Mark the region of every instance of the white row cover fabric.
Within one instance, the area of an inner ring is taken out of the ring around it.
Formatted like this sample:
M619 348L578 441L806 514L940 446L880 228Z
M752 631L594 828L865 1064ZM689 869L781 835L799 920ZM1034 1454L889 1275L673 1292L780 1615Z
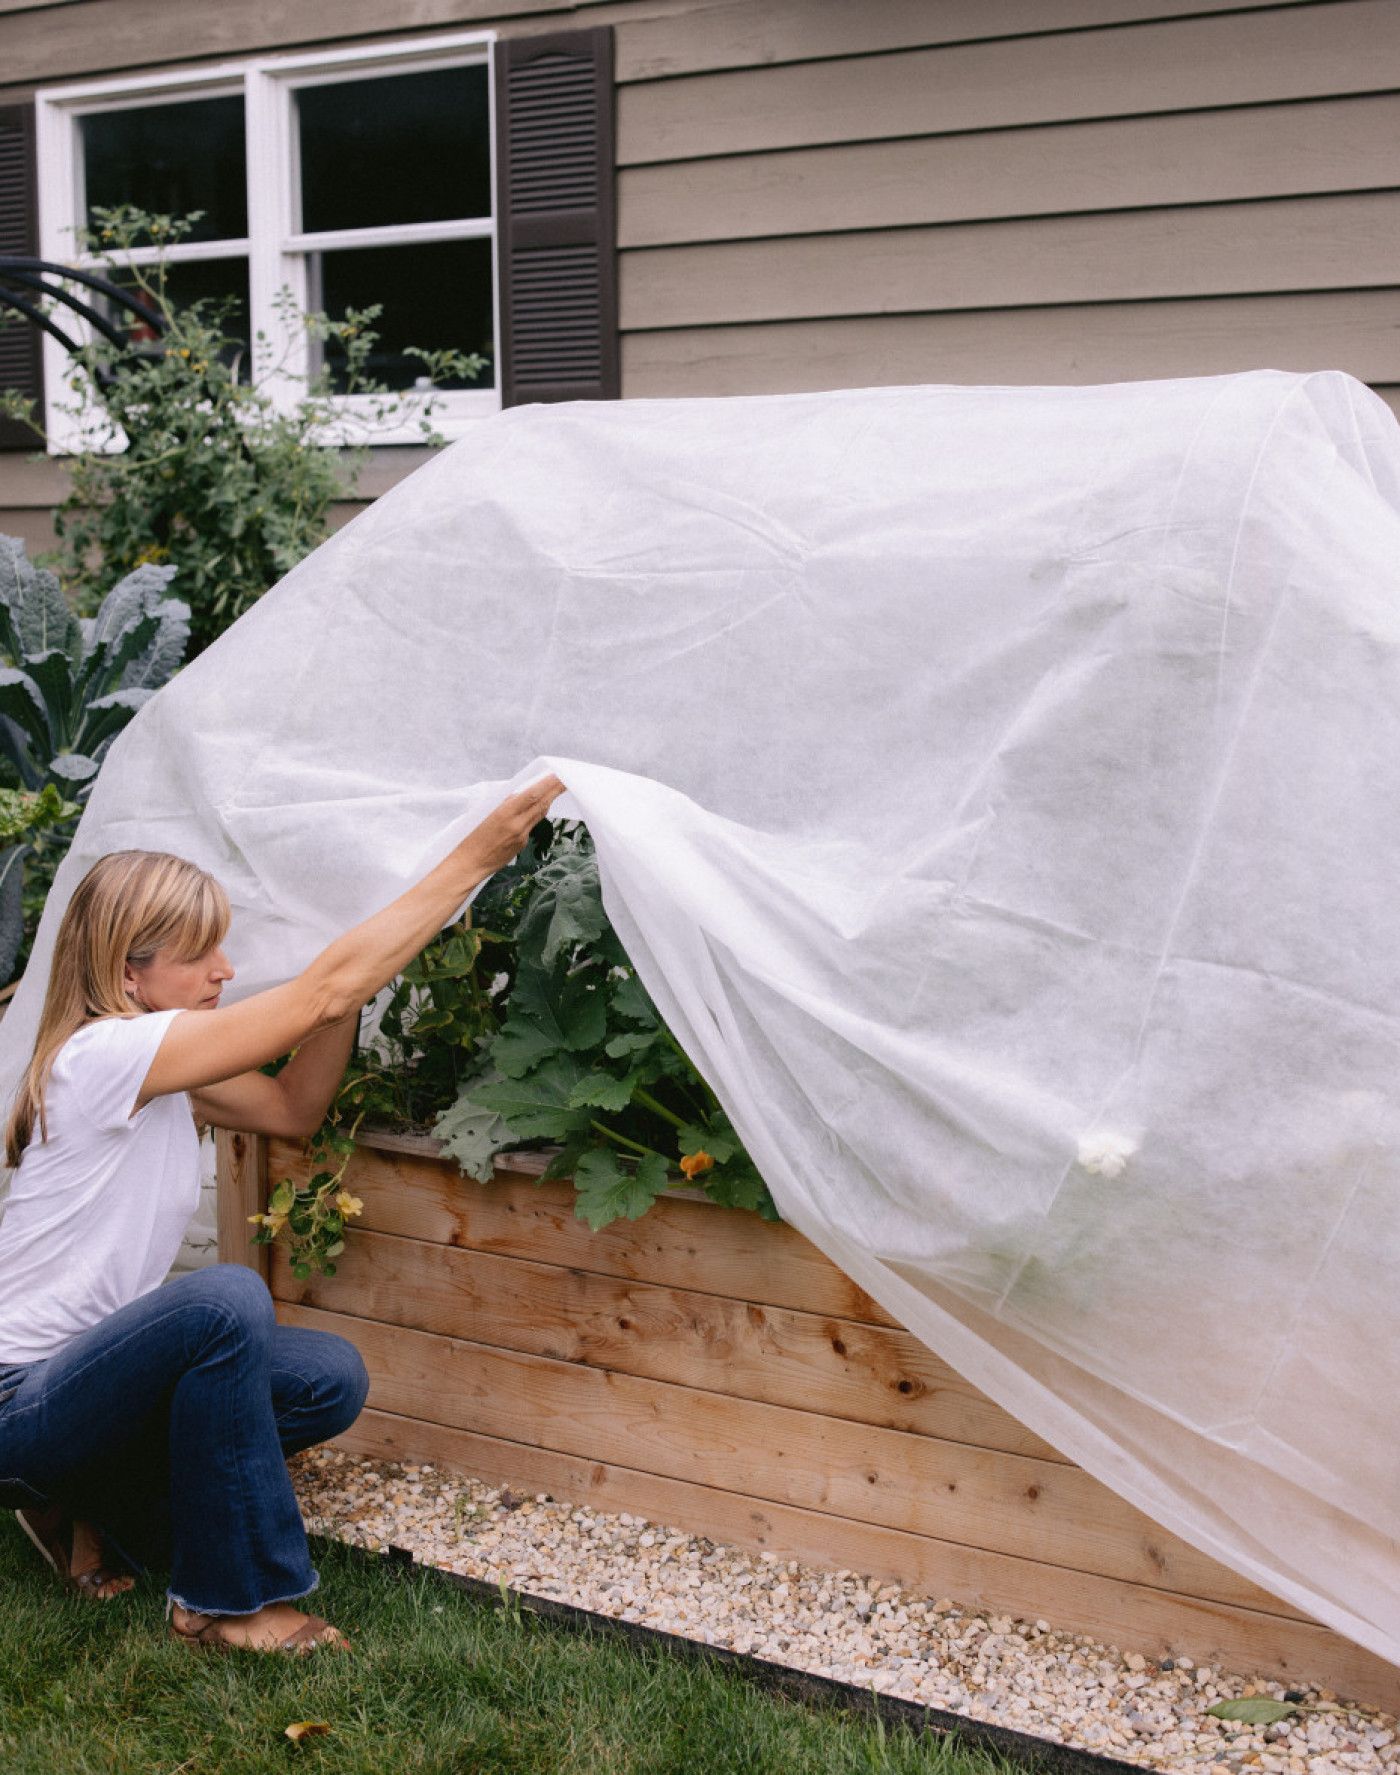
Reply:
M1346 375L1264 372L1086 387L933 387L519 408L480 424L318 549L144 708L113 749L45 911L33 960L0 1031L0 1086L8 1096L30 1051L59 913L92 860L125 845L175 850L218 873L234 899L232 999L281 981L427 870L507 792L556 769L598 842L606 905L649 990L734 1119L784 1215L928 1346L1041 1436L1195 1546L1384 1657L1399 1661L1400 1145L1400 429L1380 398Z

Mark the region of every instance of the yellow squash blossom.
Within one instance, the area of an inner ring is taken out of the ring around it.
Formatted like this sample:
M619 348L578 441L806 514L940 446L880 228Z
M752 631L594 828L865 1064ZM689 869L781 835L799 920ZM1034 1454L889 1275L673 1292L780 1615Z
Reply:
M713 1168L715 1161L713 1157L701 1149L693 1154L682 1157L680 1161L680 1168L687 1177L692 1179L699 1174Z

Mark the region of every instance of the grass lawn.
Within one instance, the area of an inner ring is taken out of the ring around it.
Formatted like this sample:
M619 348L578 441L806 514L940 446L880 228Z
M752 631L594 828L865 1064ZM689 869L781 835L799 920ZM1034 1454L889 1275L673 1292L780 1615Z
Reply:
M152 1579L105 1605L64 1595L7 1513L0 1520L0 1766L3 1775L229 1775L297 1767L339 1775L516 1775L783 1775L931 1771L941 1775L990 1775L1014 1767L986 1752L950 1749L931 1737L770 1694L741 1671L633 1645L604 1632L585 1632L467 1596L425 1573L374 1568L335 1544L315 1544L322 1583L316 1606L352 1637L354 1652L299 1661L256 1655L208 1656L166 1639L163 1591ZM330 1733L294 1744L283 1733L289 1722L328 1721Z

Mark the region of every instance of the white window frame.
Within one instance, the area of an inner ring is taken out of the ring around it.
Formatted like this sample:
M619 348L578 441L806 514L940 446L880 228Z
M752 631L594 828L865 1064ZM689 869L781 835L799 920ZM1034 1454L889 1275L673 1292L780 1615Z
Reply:
M329 51L252 57L173 72L111 79L43 90L35 95L40 257L84 269L103 269L100 259L77 252L75 230L85 213L78 120L93 113L180 100L244 94L248 228L244 239L177 244L164 250L167 263L247 256L251 331L267 334L268 349L285 359L286 371L264 384L280 406L288 409L304 391L308 366L304 339L285 355L285 338L272 303L280 288L289 287L299 309L307 308L309 252L351 246L375 246L470 238L490 239L495 365L492 389L441 391L429 423L448 440L465 434L475 422L500 410L499 254L495 208L495 98L492 49L497 32L475 31L388 41ZM300 186L295 123L295 92L311 84L473 65L487 67L491 214L485 218L309 233L300 232ZM72 413L68 354L57 341L44 334L45 423L51 453L67 453L95 441L82 416ZM343 418L315 440L322 443L418 444L423 436L415 420L366 431L370 403L350 397L335 398ZM131 264L151 263L159 254L151 247L123 256ZM75 334L86 339L89 329L76 320Z

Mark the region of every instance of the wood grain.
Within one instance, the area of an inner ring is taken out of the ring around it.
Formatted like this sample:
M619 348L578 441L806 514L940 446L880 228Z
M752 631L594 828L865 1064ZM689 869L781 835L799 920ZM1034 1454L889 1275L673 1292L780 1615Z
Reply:
M474 1342L869 1424L1063 1462L1064 1458L957 1375L907 1331L608 1276L585 1270L355 1230L332 1278L296 1279L279 1247L271 1276L273 1295L291 1302L430 1332L469 1336Z
M218 1261L249 1266L267 1279L269 1275L269 1246L250 1244L251 1228L247 1216L262 1211L265 1205L265 1174L266 1142L261 1135L215 1129Z
M1230 1603L1291 1615L1289 1607L1175 1538L1077 1467L842 1420L360 1319L280 1301L280 1321L338 1332L356 1342L371 1372L370 1403L378 1409L587 1458L618 1455L640 1470L848 1518Z
M595 1233L573 1213L577 1194L569 1181L537 1182L544 1161L532 1155L503 1155L497 1181L486 1187L463 1175L452 1161L425 1161L420 1153L361 1144L346 1173L347 1184L363 1201L362 1228L777 1306L785 1306L867 1323L893 1325L895 1321L794 1228L762 1223L753 1214L674 1193L664 1196L638 1222L620 1221ZM272 1141L268 1159L276 1176L305 1177L311 1166L296 1143Z

